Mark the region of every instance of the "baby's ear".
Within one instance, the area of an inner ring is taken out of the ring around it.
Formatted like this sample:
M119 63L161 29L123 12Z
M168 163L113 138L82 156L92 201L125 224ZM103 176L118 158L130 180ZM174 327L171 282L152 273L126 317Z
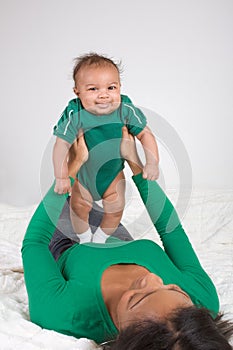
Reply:
M79 92L77 88L75 87L74 86L73 90L76 95L79 96Z

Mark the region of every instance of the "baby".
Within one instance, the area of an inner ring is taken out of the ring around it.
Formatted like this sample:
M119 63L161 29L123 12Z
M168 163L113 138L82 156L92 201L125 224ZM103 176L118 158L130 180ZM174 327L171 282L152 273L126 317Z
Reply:
M81 243L91 242L102 243L117 229L122 217L125 201L124 162L120 154L120 145L122 134L122 127L126 126L129 132L140 141L144 149L146 161L143 171L143 177L155 181L159 175L159 159L157 143L154 136L146 124L146 119L141 110L135 107L127 96L121 95L120 69L112 60L104 56L92 53L77 58L73 73L73 77L75 85L74 92L78 97L70 101L54 129L56 140L53 151L54 172L56 180L54 191L60 194L71 192L71 219L72 225ZM87 161L83 164L78 173L71 191L71 185L68 173L68 152L70 148L76 141L80 133L83 133L88 152ZM100 225L93 236L88 223L88 219L93 201L102 199L104 214Z

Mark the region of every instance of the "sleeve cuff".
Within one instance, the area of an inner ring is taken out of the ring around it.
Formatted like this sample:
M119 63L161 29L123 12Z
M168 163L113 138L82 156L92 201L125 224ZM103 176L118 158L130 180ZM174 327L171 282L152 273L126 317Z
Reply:
M138 173L140 174L134 175L133 174L132 178L135 184L137 185L143 182L144 182L148 181L142 177L142 173Z

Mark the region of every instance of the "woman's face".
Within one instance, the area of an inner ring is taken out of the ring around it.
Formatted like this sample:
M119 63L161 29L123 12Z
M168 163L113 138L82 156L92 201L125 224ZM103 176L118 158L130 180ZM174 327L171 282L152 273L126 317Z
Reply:
M193 304L189 296L176 285L164 285L162 279L156 275L148 272L146 275L134 281L128 290L124 292L117 306L116 325L119 330L121 330L137 320L144 319L146 317L157 319L162 319L173 310L177 308L191 306Z

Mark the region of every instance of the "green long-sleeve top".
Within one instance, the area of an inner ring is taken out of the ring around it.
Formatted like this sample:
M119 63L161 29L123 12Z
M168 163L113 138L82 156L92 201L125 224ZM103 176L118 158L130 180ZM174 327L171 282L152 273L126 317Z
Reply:
M195 305L207 307L215 315L219 310L219 303L216 290L211 280L202 267L184 231L173 206L157 183L153 181L146 181L140 174L133 177L142 199L162 241L164 250L154 242L146 239L127 242L109 238L105 244L88 243L80 245L76 244L64 252L56 262L51 253L48 246L57 224L61 212L66 200L66 195L59 195L53 192L53 185L35 212L30 222L23 242L22 251L26 286L28 294L30 317L32 321L44 328L50 329L79 338L84 337L100 342L116 335L118 331L112 321L104 302L101 292L101 278L104 270L111 265L121 263L133 263L143 266L152 272L161 277L165 284L177 284L189 295Z

